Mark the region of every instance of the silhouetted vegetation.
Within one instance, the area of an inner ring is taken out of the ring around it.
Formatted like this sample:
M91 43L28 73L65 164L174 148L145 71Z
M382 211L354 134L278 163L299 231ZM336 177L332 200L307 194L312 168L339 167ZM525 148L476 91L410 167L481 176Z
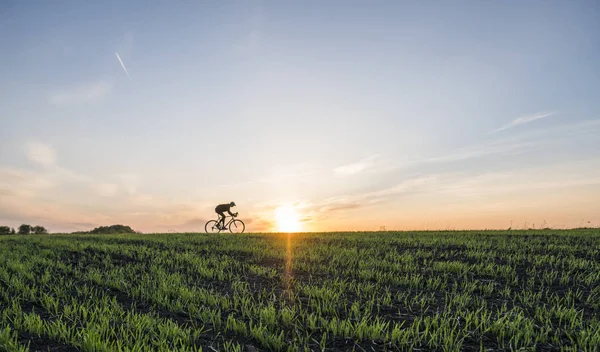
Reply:
M48 231L42 226L35 226L30 230L35 234L48 234Z
M118 225L105 226L101 226L94 229L90 231L83 231L73 232L73 234L129 234L134 234L137 232L129 226L117 224Z
M18 227L18 232L15 232L14 228L11 228L7 226L0 226L0 235L6 235L13 234L17 233L22 235L35 234L48 234L48 232L46 228L42 226L36 225L37 226L32 226L27 224L23 224Z
M18 234L25 235L30 234L31 232L31 226L27 224L23 224L19 226Z

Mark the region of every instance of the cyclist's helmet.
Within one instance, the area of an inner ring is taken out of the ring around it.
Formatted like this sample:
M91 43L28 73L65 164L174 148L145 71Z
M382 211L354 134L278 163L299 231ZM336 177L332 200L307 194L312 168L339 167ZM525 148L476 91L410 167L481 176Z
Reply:
M235 202L231 201L233 202L230 202L231 207L232 206L236 206Z

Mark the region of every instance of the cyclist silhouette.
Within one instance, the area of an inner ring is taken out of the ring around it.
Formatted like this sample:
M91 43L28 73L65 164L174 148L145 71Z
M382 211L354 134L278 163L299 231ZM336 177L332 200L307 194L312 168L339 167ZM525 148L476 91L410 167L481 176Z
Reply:
M215 209L215 212L220 216L219 223L218 221L219 228L223 229L226 216L225 216L224 212L228 212L231 216L237 216L237 212L235 214L230 211L231 207L233 207L237 205L233 201L227 204L222 204L218 205Z

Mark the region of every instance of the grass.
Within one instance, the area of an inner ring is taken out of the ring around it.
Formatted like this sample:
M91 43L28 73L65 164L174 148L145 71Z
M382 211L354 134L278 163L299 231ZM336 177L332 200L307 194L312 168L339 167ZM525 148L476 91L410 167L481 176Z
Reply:
M13 351L43 350L80 351L246 351L250 349L279 351L388 350L432 350L449 351L536 350L594 351L600 344L600 229L573 230L292 234L253 234L60 235L0 236L0 350Z

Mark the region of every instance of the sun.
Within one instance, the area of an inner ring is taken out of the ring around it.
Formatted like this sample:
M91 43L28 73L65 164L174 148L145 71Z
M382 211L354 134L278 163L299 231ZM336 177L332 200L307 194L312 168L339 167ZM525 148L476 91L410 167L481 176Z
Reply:
M275 211L275 216L277 224L278 231L283 232L298 232L301 228L297 213L296 212L293 207L285 205L278 207Z

